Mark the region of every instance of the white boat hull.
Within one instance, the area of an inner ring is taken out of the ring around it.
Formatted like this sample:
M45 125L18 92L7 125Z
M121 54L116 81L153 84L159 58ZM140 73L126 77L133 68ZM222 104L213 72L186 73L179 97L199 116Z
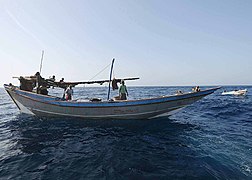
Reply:
M244 95L242 96L246 95L247 91L247 89L243 89L245 90L238 90L226 92L223 92L222 95L235 95L237 96Z

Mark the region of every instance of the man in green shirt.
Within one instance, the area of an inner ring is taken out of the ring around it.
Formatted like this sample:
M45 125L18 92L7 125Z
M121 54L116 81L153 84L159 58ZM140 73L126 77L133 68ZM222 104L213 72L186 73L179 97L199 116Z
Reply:
M128 97L128 93L127 88L124 82L124 81L121 82L122 84L119 89L119 95L121 100L127 100L126 93Z

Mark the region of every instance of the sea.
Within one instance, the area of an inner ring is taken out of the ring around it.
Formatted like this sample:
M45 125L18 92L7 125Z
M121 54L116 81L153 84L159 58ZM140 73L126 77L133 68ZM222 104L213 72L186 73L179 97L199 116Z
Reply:
M155 179L230 179L235 180L252 179L252 86L224 86L214 93L187 107L172 116L159 118L139 120L84 120L72 118L44 118L26 115L19 112L17 108L3 88L0 88L0 179L22 179L26 180L49 179L58 180L99 179ZM191 91L191 87L129 87L129 99L135 99L175 94L178 89L184 92ZM76 87L74 91L74 99L87 99L91 97L107 98L107 87ZM237 89L248 89L248 94L244 96L220 95L225 90L234 90ZM62 90L51 88L50 93L55 95L62 96ZM117 91L112 91L111 96L117 96ZM204 89L208 87L200 87Z

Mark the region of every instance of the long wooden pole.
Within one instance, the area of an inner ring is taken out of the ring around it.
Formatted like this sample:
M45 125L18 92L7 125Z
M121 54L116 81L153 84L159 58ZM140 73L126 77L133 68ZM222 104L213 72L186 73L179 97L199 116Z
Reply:
M43 58L44 54L44 50L42 50L42 54L41 58L40 69L39 73L41 74L42 66Z
M111 68L110 75L109 82L108 95L107 100L109 100L110 94L110 88L111 80L112 76L113 66L115 60L113 57Z

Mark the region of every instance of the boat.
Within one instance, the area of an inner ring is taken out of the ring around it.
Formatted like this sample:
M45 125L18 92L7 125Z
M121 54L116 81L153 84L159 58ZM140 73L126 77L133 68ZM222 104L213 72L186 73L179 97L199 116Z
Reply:
M4 87L7 92L20 111L24 113L44 117L70 117L86 119L148 119L163 116L168 116L208 95L212 94L215 91L221 87L216 87L203 90L197 89L198 90L186 93L180 92L172 95L150 98L131 100L122 100L118 97L110 98L110 86L111 84L113 89L117 89L117 83L122 81L135 80L140 78L125 78L113 79L111 78L114 60L113 58L109 80L86 81L80 82L66 82L62 81L56 82L55 78L51 79L43 79L38 72L33 76L25 77L21 76L17 78L20 80L20 86L15 86L11 84L5 84ZM67 100L65 98L48 95L47 88L53 87L57 87L65 89L68 87L74 87L80 84L94 84L96 83L100 84L109 83L108 94L108 98L104 100L97 98L93 98L87 101Z
M190 92L186 93L167 96L134 100L110 100L91 99L85 102L81 101L75 100L66 101L59 97L52 96L40 94L33 92L22 90L19 87L5 84L4 87L18 108L22 113L45 117L58 117L62 116L67 117L76 117L86 119L145 119L154 118L160 116L168 116L172 114L178 110L195 102L219 89L220 87L211 88L204 90L196 92Z
M243 89L241 90L227 91L222 92L222 95L230 95L241 96L242 94L242 96L246 95L247 91L247 89Z

